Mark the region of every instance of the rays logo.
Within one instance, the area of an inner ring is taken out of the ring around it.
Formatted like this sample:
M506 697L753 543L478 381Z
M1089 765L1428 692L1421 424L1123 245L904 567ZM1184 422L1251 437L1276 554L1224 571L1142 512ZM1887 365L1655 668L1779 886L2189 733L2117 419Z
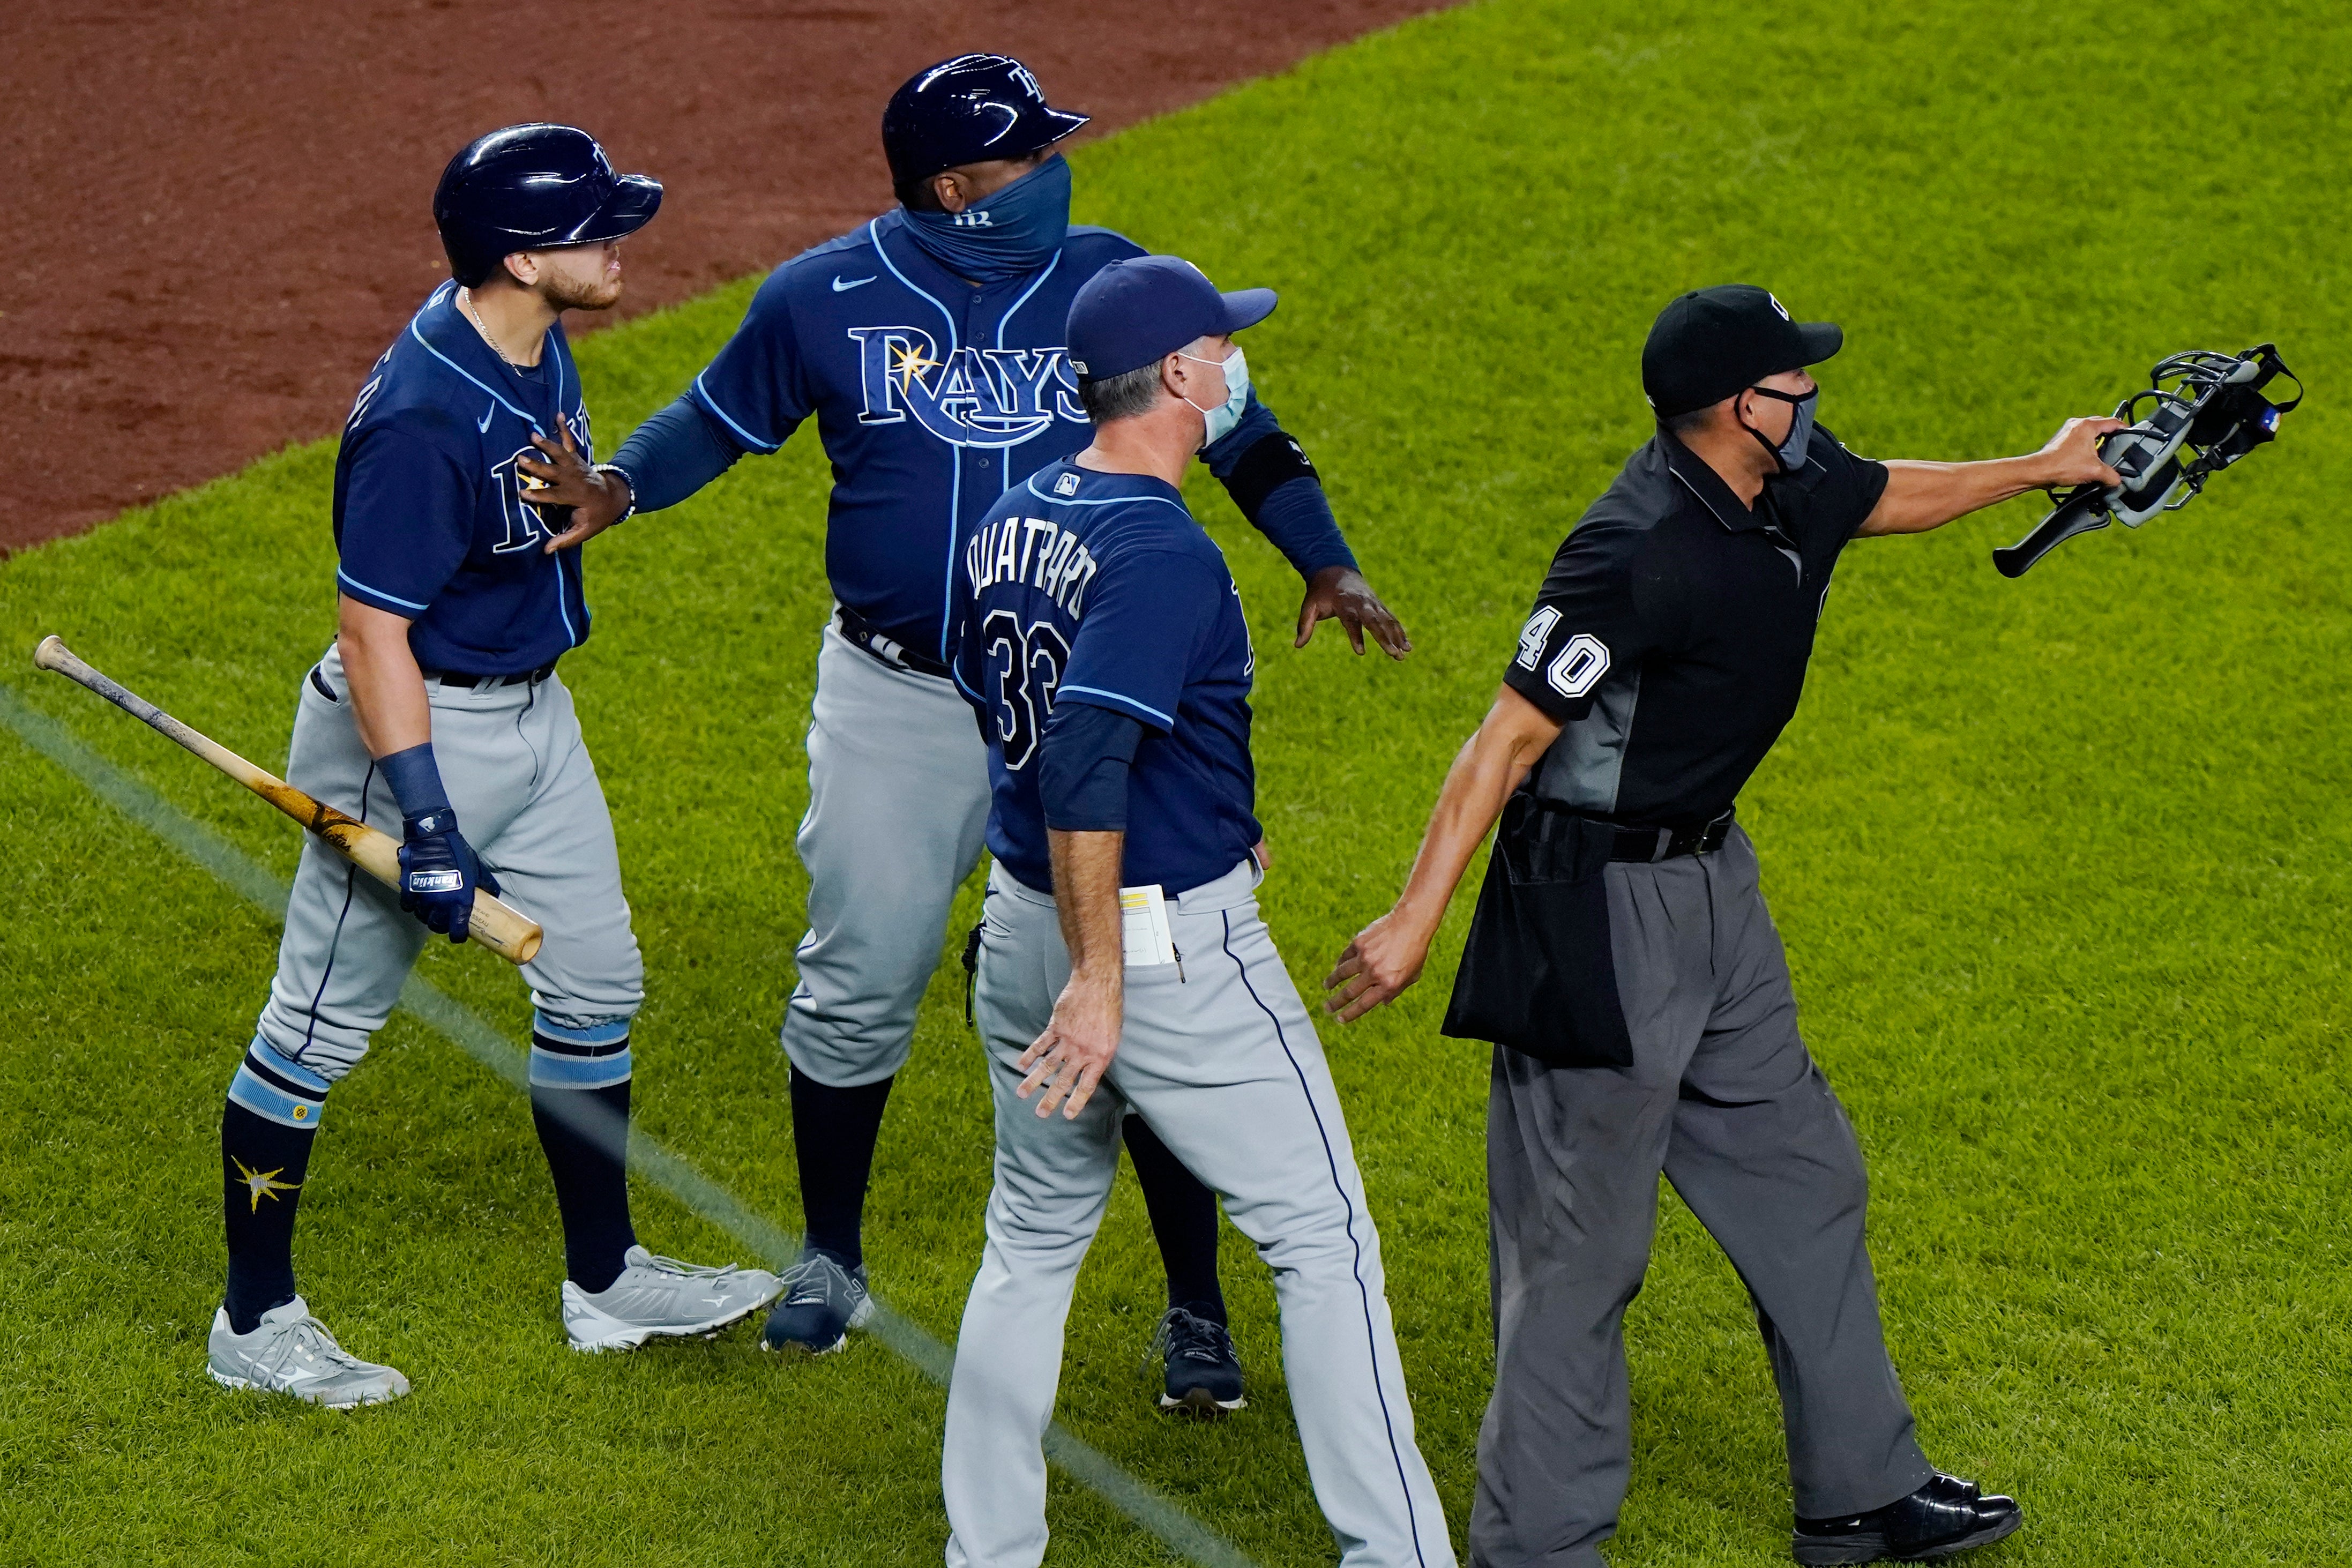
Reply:
M569 523L570 508L548 506L532 499L533 492L545 487L517 466L523 458L538 459L542 456L534 447L525 446L491 468L494 493L499 496L503 529L501 540L491 547L493 554L508 554L535 547L545 538L552 538ZM564 417L583 463L593 463L593 449L585 406Z
M1019 445L1047 430L1057 418L1084 423L1087 416L1076 397L1076 382L1064 348L1014 349L957 348L942 358L932 335L910 325L847 328L847 336L858 345L863 403L859 422L869 426L902 423L911 416L928 434L957 447L1003 448Z

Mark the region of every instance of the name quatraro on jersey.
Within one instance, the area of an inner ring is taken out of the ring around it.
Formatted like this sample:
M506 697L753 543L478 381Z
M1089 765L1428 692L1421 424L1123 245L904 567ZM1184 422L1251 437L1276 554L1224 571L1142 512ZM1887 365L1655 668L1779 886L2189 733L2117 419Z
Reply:
M1078 617L1087 585L1097 573L1097 563L1074 533L1049 520L1014 516L981 528L967 544L963 560L973 595L999 583L1021 582L1045 592L1069 616Z

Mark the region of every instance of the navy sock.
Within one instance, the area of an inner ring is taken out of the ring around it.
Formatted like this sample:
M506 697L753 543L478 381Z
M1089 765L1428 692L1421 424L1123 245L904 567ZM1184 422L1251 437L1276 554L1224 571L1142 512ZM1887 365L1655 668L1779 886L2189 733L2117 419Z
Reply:
M291 1258L291 1242L297 1208L327 1090L327 1083L255 1041L232 1082L222 1120L225 1232L229 1263L224 1301L234 1333L253 1333L262 1313L293 1300L298 1295Z
M1217 1273L1218 1211L1215 1195L1196 1179L1139 1117L1130 1115L1123 1121L1123 1136L1141 1189L1167 1275L1169 1304L1223 1327L1228 1321Z
M625 1254L636 1241L630 1215L625 1170L631 1065L627 1036L592 1040L626 1025L562 1031L583 1038L562 1038L541 1023L534 1031L530 1069L533 1120L554 1184L564 1233L567 1279L592 1296L610 1288L625 1268Z
M846 1089L825 1086L794 1068L789 1074L796 1156L802 1191L807 1246L828 1253L846 1269L862 1264L862 1209L869 1183L872 1160L893 1079Z

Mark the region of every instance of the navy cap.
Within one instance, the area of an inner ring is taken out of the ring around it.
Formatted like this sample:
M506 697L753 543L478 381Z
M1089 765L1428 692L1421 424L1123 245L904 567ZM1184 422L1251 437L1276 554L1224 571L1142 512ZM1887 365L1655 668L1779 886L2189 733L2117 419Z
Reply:
M1221 293L1195 265L1174 256L1154 255L1115 261L1096 273L1074 296L1067 317L1066 340L1070 367L1082 377L1097 382L1144 367L1202 337L1230 334L1263 321L1276 306L1276 291L1264 288Z
M993 53L967 53L932 66L908 79L891 98L883 116L882 138L894 184L901 186L965 163L1025 156L1067 136L1088 122L1087 115L1050 107L1034 76L1015 58Z
M658 181L641 174L615 175L602 146L583 130L553 123L527 123L488 132L463 148L446 165L432 201L435 218L458 282L476 287L495 272L502 257L516 252L623 238L651 220L660 205L664 189Z
M1642 362L1643 390L1657 417L1670 418L1716 404L1773 374L1813 364L1833 356L1843 345L1843 329L1830 322L1797 322L1771 292L1756 285L1721 285L1683 294L1669 303L1655 321L1644 346Z

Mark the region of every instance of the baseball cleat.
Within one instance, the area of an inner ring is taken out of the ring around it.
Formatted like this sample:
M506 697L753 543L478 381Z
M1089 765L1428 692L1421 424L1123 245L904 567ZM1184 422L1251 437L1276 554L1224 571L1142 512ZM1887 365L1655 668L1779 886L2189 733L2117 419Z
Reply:
M562 1313L572 1349L584 1352L633 1350L653 1337L711 1336L774 1300L783 1287L777 1276L765 1270L692 1266L633 1245L625 1255L625 1268L607 1289L590 1295L568 1279L561 1288Z
M809 1248L783 1278L783 1295L770 1315L763 1331L763 1350L800 1349L821 1354L842 1349L849 1330L861 1328L871 1320L876 1309L867 1289L866 1269L862 1264L845 1269L831 1254Z
M1154 1343L1165 1359L1164 1390L1158 1404L1160 1409L1211 1419L1244 1407L1243 1374L1230 1333L1224 1326L1181 1308L1172 1308L1162 1317Z
M1982 1495L1977 1484L1938 1472L1926 1485L1892 1503L1863 1514L1838 1519L1796 1521L1791 1550L1795 1561L1811 1568L1878 1562L1918 1563L1941 1559L2001 1540L2022 1526L2022 1509L2012 1498Z
M345 1352L299 1297L263 1313L254 1332L241 1336L233 1331L225 1306L217 1310L208 1340L208 1375L225 1387L278 1393L337 1410L387 1402L410 1393L410 1382L394 1368L365 1363Z

